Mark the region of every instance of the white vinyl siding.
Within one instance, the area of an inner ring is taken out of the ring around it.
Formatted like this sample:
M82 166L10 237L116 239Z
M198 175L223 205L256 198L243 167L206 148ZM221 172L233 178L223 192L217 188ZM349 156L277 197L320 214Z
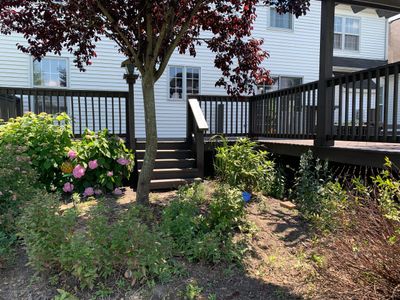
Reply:
M270 58L265 60L262 65L274 74L280 74L289 77L297 77L302 76L304 84L318 79L321 1L312 0L310 10L307 15L294 20L292 25L295 30L270 30L266 28L270 18L270 8L265 6L257 6L257 13L258 17L254 25L253 37L265 39L263 49L269 52ZM73 64L74 57L67 52L62 52L62 57L68 59L68 89L104 91L127 91L128 87L123 77L125 70L119 66L126 58L119 53L115 43L104 37L97 44L96 51L97 57L92 59L92 65L87 67L86 72L80 72ZM340 5L336 7L337 15L361 18L360 51L335 51L336 56L385 60L385 36L386 22L384 18L378 18L374 10L368 9L354 15L350 7ZM33 87L32 61L31 57L18 51L16 47L16 43L24 43L24 38L19 34L6 35L0 35L0 86L11 87ZM186 99L175 101L169 101L169 68L156 83L155 90L158 136L163 138L178 137L186 137ZM188 55L180 55L176 50L171 58L169 66L187 66L187 68L196 68L200 69L199 93L206 95L226 95L226 90L215 86L216 81L221 77L221 72L214 67L214 55L204 45L197 48L197 54L195 58ZM136 136L142 139L145 135L143 99L141 88L141 81L140 76L135 86L135 104ZM111 100L94 101L93 107L89 97L87 103L88 111L88 125L92 126L92 114L105 116L105 110L111 111ZM125 117L125 105L122 100L121 107L121 120L115 119L115 127L118 132L120 122L124 131ZM74 117L78 116L79 105L74 101ZM116 100L113 108L118 116L119 104ZM108 122L110 129L112 123L111 114L108 113ZM81 99L81 110L85 109L85 102ZM73 113L67 105L69 114ZM242 124L238 127L244 127L248 124Z

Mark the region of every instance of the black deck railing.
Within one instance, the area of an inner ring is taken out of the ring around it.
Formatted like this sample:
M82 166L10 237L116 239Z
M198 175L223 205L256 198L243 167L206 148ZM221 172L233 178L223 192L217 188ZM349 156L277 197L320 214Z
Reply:
M126 135L126 110L129 92L73 90L61 89L37 89L0 87L0 100L1 118L6 120L12 117L15 117L27 112L39 113L44 112L52 114L65 112L72 118L72 126L74 134L78 136L82 134L86 128L97 131L108 128L111 133L122 136Z
M332 136L338 140L352 140L394 142L400 142L399 86L399 76L400 62L341 76L328 81L328 86L333 94L333 107L331 107L333 123L330 130L327 134Z
M274 91L264 94L255 96L251 98L251 131L253 135L264 137L289 138L298 138L307 139L314 138L316 133L318 81L309 83L286 89Z
M217 134L222 134L228 137L233 136L248 136L299 139L315 139L318 131L317 123L318 105L322 105L326 99L318 99L318 90L319 82L315 81L302 85L250 97L241 98L218 96L190 96L199 100L202 109L209 126L206 136ZM328 93L333 98L331 110L331 121L325 134L328 139L362 141L389 142L400 142L399 77L400 62L336 77L326 81Z
M248 97L244 97L214 96L193 95L188 98L194 98L198 100L209 128L205 135L206 136L210 136L220 134L233 137L238 136L245 136L250 134L250 103Z

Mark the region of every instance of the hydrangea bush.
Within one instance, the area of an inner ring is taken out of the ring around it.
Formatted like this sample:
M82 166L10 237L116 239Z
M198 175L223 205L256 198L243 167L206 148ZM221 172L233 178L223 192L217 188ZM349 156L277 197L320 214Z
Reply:
M59 169L64 160L65 149L72 147L72 140L73 136L70 124L70 119L67 114L63 113L58 115L52 115L44 113L38 114L28 113L23 116L15 119L11 119L6 123L0 125L0 145L11 145L17 147L24 147L24 153L30 157L34 169L38 172L41 182L45 184L48 188L56 187L62 185L62 175Z
M129 178L133 170L134 162L133 152L127 148L123 140L118 137L109 135L107 128L97 134L90 130L86 130L81 140L74 142L72 147L66 152L66 159L61 166L61 170L64 175L63 191L67 193L77 192L81 192L87 197L113 191L117 195L122 193L120 188L123 184L123 180Z
M122 193L120 189L124 179L128 179L133 169L133 152L127 149L123 140L118 137L110 135L106 129L97 134L89 130L85 131L82 139L75 141L70 124L71 120L65 112L57 115L28 113L21 117L11 119L6 123L0 125L0 146L9 145L23 149L23 153L29 157L33 168L38 172L40 180L50 190L60 189L67 193L79 192L87 196L97 195L112 191L118 195Z

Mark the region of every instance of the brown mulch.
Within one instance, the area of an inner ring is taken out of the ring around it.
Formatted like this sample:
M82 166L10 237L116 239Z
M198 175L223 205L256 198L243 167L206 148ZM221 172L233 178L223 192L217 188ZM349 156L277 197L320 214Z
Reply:
M306 226L300 219L296 210L290 210L280 206L280 201L270 198L264 198L260 201L254 201L248 207L248 214L250 221L257 225L258 230L250 245L251 249L250 254L246 258L242 267L229 265L212 266L203 264L194 264L183 262L185 271L179 276L166 285L157 285L151 288L146 287L122 289L110 281L112 295L96 294L90 291L79 291L70 287L65 289L82 299L113 299L117 300L164 299L184 299L184 291L189 284L198 286L201 291L197 299L223 299L307 299L315 297L315 288L313 283L314 271L306 257L310 244ZM14 263L4 269L0 269L0 300L29 299L53 299L57 292L57 288L63 288L51 284L52 278L43 274L37 275L27 264L27 258L23 249L19 249ZM128 209L136 194L128 188L122 197L110 197L110 207L116 211ZM153 205L157 207L162 206L174 198L175 192L153 193L151 198ZM89 203L81 204L87 206L96 205L96 200Z

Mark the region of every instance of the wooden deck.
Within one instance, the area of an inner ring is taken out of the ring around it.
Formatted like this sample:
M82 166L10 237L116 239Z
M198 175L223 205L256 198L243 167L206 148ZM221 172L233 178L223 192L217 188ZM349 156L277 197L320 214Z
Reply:
M392 162L398 166L400 166L400 144L390 143L371 142L349 141L336 141L334 147L318 147L314 146L314 140L310 139L305 140L299 139L262 138L259 138L254 140L256 140L272 153L280 155L299 157L308 150L312 150L319 158L333 162L346 164L381 168L385 162L385 157L389 157ZM206 150L210 151L214 148L216 144L208 139L206 141ZM229 142L233 142L238 138L234 138L228 138Z
M331 147L316 147L313 140L285 139L268 139L262 138L258 141L267 147L267 149L276 154L294 156L298 156L311 149L319 158L330 161L355 165L375 167L382 167L384 163L385 157L389 157L390 160L397 165L400 166L400 144L372 142L348 141L335 141L335 145Z

